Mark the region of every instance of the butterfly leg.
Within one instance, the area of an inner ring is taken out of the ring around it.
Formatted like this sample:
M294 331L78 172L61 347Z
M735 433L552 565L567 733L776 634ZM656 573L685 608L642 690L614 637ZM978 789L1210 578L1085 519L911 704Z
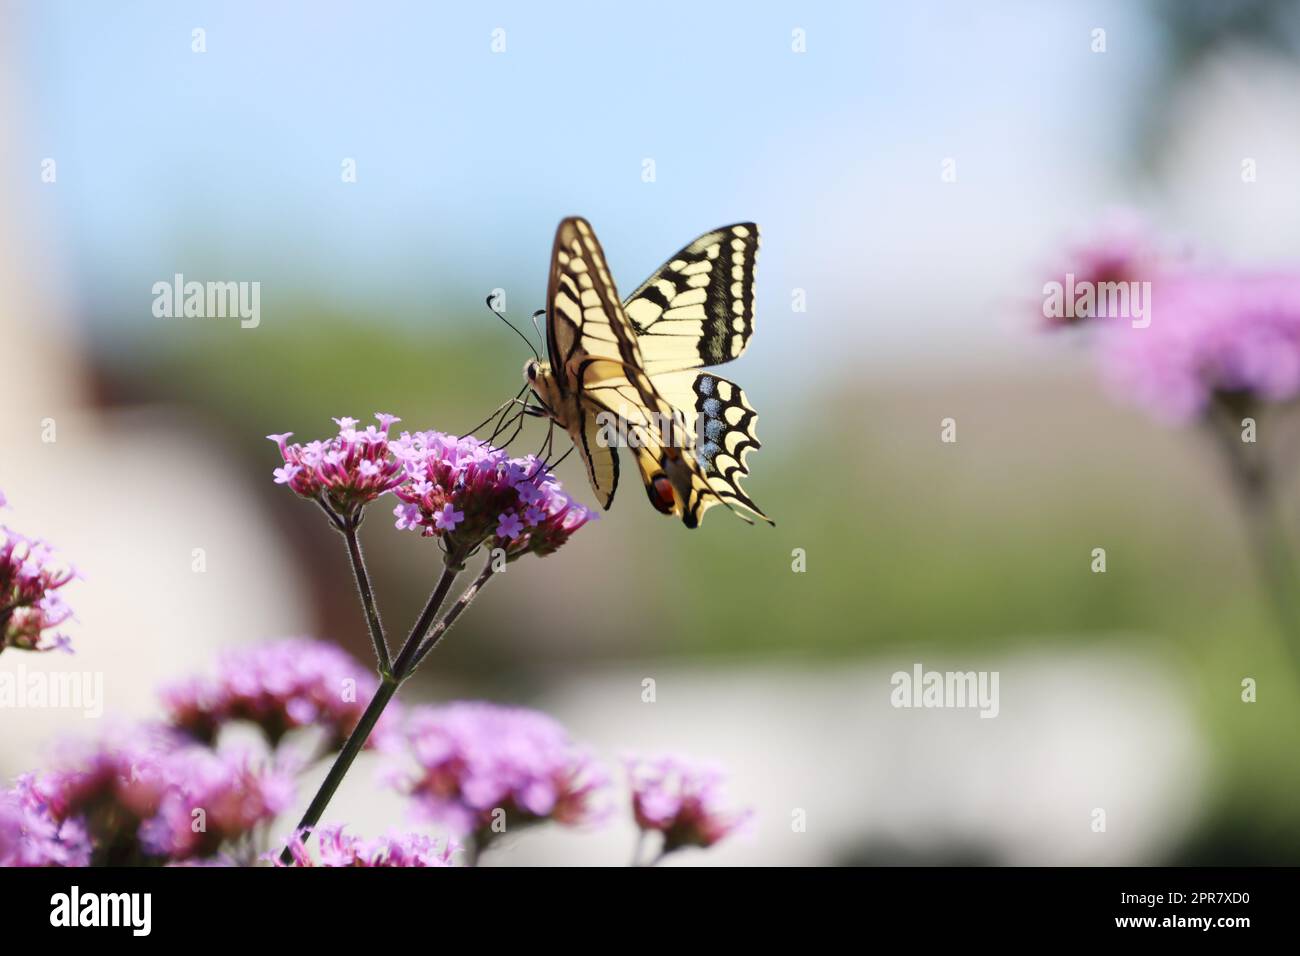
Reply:
M494 441L498 434L502 433L513 424L514 428L508 439L501 443L497 447L504 449L509 447L522 430L526 411L529 407L524 401L517 401L523 408L518 412L504 421L502 427L490 437L489 442Z
M550 419L548 429L544 440L535 457L542 459L549 457L551 451L555 424L554 419ZM547 453L543 457L543 451Z
M495 408L489 416L479 423L458 437L464 438L471 435L480 428L485 426L497 418L506 409L516 403L521 401L522 396L528 387L526 383L515 396Z

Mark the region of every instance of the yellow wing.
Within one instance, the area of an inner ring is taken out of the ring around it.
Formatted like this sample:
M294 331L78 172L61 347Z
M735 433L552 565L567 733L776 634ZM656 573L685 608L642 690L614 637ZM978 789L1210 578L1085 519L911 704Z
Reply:
M577 433L580 440L578 450L586 469L590 485L602 508L608 509L612 502L618 483L620 468L616 444L611 443L599 417L599 407L592 402L584 400L579 403L581 421Z
M656 485L661 473L676 489L683 519L688 526L696 527L709 507L724 503L743 519L747 513L774 525L744 490L740 481L749 474L747 457L762 446L756 436L757 415L740 386L711 372L687 370L655 376L653 382L666 400L683 412L684 426L694 437L693 447L681 466L638 453L638 464L653 504L658 493Z
M753 326L752 286L759 231L751 223L732 226L703 235L670 260L628 300L642 321L634 321L620 303L599 242L587 221L571 216L557 228L548 287L547 340L550 368L558 394L551 407L579 420L570 430L586 467L593 491L606 509L611 505L618 478L617 442L632 446L651 502L661 512L680 515L686 527L696 527L708 507L723 502L743 518L742 510L769 521L741 489L739 479L747 474L746 455L760 446L752 431L756 416L738 386L710 374L680 371L731 359L743 352ZM680 374L647 374L647 355L661 373L672 369ZM612 434L600 419L620 424Z
M617 363L637 393L639 404L647 410L670 417L672 410L655 391L646 370L635 331L623 310L602 249L589 224L579 217L568 217L559 224L554 244L548 289L547 342L551 366L562 393L570 394L581 389L587 365L594 362Z
M677 252L628 297L623 308L635 329L647 374L717 365L735 359L743 353L754 328L754 285L760 233L755 223L738 223L705 233Z

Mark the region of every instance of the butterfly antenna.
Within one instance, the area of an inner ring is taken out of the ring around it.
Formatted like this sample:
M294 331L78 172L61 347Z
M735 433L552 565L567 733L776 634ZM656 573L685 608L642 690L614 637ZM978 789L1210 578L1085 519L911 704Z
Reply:
M545 347L546 338L538 322L539 317L546 314L546 309L539 309L534 312L531 317L533 326L537 334L539 342Z
M492 313L500 319L525 342L536 360L540 362L541 358L536 348L533 344L506 316L503 312L499 311L493 306L493 302L495 295L490 294L485 300L485 304Z

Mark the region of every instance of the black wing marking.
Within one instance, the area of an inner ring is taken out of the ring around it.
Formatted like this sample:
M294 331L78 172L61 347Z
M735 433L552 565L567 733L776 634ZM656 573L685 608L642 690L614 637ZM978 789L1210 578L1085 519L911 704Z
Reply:
M638 336L646 371L650 374L716 365L731 361L743 353L753 332L755 274L760 236L756 223L738 223L707 232L680 250L627 298L623 308Z

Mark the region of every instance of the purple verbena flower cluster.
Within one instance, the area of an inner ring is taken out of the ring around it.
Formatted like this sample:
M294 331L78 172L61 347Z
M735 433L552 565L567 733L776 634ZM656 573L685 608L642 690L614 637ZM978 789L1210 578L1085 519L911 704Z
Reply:
M448 840L440 851L436 840L428 836L417 833L399 834L368 840L344 833L344 827L339 824L319 827L315 832L318 842L319 860L311 856L302 834L296 834L288 843L293 865L302 866L340 867L453 867L453 856L458 848L454 841ZM278 866L283 866L278 852L268 857Z
M163 689L162 696L169 723L204 743L212 744L222 727L231 721L247 721L259 726L272 746L277 745L290 730L316 725L325 733L325 746L332 751L341 746L356 725L379 683L375 675L336 645L305 638L292 638L224 653L214 676L193 678ZM398 716L394 711L385 712L369 743L384 740Z
M335 420L339 427L337 437L309 442L305 445L287 443L292 433L267 436L279 447L284 464L274 471L275 482L287 486L301 497L326 503L335 514L346 516L389 491L403 480L402 466L390 453L389 428L400 419L378 412L379 427L371 425L359 431L357 419L343 417Z
M1126 322L1106 322L1097 341L1103 381L1114 393L1149 410L1158 419L1175 424L1193 421L1205 415L1214 402L1223 402L1247 414L1255 403L1286 403L1300 397L1300 273L1251 273L1220 270L1165 274L1155 283L1153 318L1149 328L1135 328Z
M691 845L706 848L745 828L753 816L751 810L735 810L727 807L722 787L726 777L719 768L674 757L628 758L627 765L635 821L642 831L654 831L663 835L662 855Z
M397 527L441 538L450 552L467 553L485 542L503 549L510 561L529 553L543 555L553 553L595 514L570 498L537 457L510 458L507 453L471 437L460 438L435 431L402 434L393 444L394 453L403 463L407 478L394 492L401 503L394 509Z
M1201 264L1186 254L1174 254L1133 216L1112 216L1092 239L1070 246L1065 267L1051 270L1052 284L1068 273L1075 284L1128 286L1123 296L1110 297L1111 314L1096 311L1050 322L1051 326L1085 325L1093 331L1103 382L1118 398L1138 404L1161 421L1178 424L1204 419L1216 404L1235 413L1251 414L1257 405L1291 402L1300 396L1300 271L1260 272ZM1139 286L1146 286L1145 314L1140 322L1113 312L1115 303L1129 301Z
M114 734L67 757L61 767L22 778L4 799L23 808L27 829L38 838L25 844L28 865L65 865L70 859L79 864L140 864L190 861L210 857L286 809L295 795L291 774L239 750L216 751L191 742L165 728L145 726Z
M397 773L392 778L399 790L413 798L417 815L448 828L453 834L473 836L481 848L495 833L494 824L503 824L511 829L547 820L568 826L599 822L605 811L594 806L595 798L608 785L608 775L585 750L574 744L561 724L537 711L482 702L458 702L443 706L417 708L412 712L406 735L418 770L413 775Z
M68 636L53 631L72 617L71 610L58 592L78 575L76 570L43 541L22 535L0 524L0 651L11 648L34 651L71 650ZM0 493L0 507L4 506L4 497Z
M91 863L92 846L82 821L78 819L56 820L49 810L46 800L33 786L34 775L26 774L19 778L12 789L0 792L0 867L86 866Z
M1045 270L1049 280L1065 285L1116 283L1149 280L1173 261L1141 217L1128 210L1111 210L1089 233L1067 243L1056 263ZM1098 315L1095 309L1081 313L1072 310L1070 315L1042 317L1049 328L1077 325L1099 318L1119 317L1115 315Z
M558 481L535 456L512 458L504 451L472 437L458 437L437 431L405 432L391 441L387 434L396 417L379 414L381 427L357 431L355 419L339 418L340 432L336 438L301 445L287 443L290 434L268 436L278 444L284 464L274 472L276 483L283 484L302 497L320 502L341 518L355 515L362 506L391 491L400 501L394 509L396 527L440 539L448 553L464 556L485 544L502 549L510 562L527 554L551 555L596 514L566 495Z

